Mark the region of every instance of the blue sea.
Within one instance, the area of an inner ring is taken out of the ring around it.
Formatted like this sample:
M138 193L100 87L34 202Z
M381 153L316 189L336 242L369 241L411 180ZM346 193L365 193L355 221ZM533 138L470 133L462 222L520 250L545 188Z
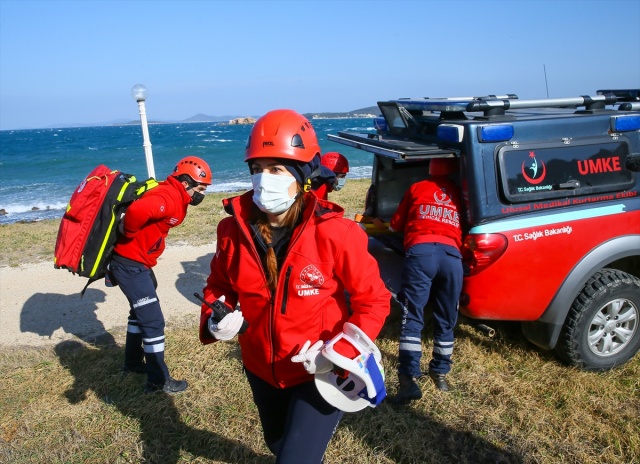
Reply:
M0 215L0 224L60 218L73 191L95 166L102 164L143 179L148 177L140 125L110 126L0 131L0 206L7 214ZM148 125L156 178L163 179L170 174L177 161L184 156L195 155L207 161L213 171L213 185L209 188L209 192L237 192L251 188L248 169L244 161L244 146L252 126L202 122L196 123L156 124ZM369 178L371 174L372 155L327 140L327 135L346 130L375 132L372 118L349 118L345 119L316 119L312 121L319 139L322 152L339 151L349 159L350 167L348 178Z

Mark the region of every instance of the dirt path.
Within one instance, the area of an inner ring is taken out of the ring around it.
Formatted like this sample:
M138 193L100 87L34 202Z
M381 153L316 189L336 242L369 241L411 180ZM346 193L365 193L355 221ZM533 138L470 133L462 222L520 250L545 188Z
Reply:
M87 281L64 270L56 270L50 262L16 268L0 267L0 347L36 346L52 346L63 340L78 338L88 342L114 329L125 328L129 309L127 301L118 287L107 288L102 280L92 284L81 299L79 295ZM215 243L199 247L179 246L167 248L154 269L158 282L158 293L165 318L169 327L172 320L193 318L198 320L200 307L193 296L194 292L202 292L209 269L209 263L215 248Z

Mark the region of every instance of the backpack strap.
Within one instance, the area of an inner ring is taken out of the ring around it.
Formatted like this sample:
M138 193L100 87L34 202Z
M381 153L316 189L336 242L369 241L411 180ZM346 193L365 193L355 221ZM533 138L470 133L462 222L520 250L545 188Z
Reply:
M88 287L94 282L104 277L104 276L97 277L95 276L90 278L89 278L86 284L81 292L81 298L83 297Z
M136 193L136 195L139 196L151 189L154 188L159 185L159 183L156 179L152 178L150 178L146 180L137 188Z

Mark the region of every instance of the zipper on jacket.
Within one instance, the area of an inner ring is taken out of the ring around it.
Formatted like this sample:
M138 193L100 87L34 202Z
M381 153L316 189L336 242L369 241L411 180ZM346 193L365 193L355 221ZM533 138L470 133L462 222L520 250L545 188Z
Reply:
M286 306L288 297L288 293L287 290L290 277L293 268L290 264L287 268L285 275L285 279L283 289L283 293L281 305L281 314L286 314Z
M269 333L271 349L271 368L272 376L277 386L278 380L276 375L275 366L275 344L274 340L275 328L275 293L271 291L271 296L269 306L269 310L270 328Z

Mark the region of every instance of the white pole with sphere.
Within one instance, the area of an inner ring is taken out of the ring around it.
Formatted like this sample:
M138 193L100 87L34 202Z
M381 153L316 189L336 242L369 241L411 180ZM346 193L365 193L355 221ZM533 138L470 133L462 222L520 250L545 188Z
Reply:
M138 104L141 122L143 137L143 146L145 153L148 175L151 178L155 178L155 174L153 158L148 128L146 113L145 102L147 94L147 89L144 85L136 84L131 91L131 95Z

